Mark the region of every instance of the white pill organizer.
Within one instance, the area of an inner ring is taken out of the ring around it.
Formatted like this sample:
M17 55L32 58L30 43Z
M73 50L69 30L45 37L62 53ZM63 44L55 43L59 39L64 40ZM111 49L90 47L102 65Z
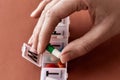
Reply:
M64 64L60 63L60 62L59 58L55 56L52 54L50 54L50 52L46 50L43 54L37 54L36 51L37 50L31 51L30 52L31 46L25 43L24 43L22 47L22 57L34 64L39 67L41 67L41 76L40 80L67 80L68 76L67 69L67 63ZM69 27L70 21L68 16L67 18L63 19L62 20L56 27L54 31L51 36L50 43L51 46L54 46L55 49L61 51L62 51L63 48L68 44L69 32Z

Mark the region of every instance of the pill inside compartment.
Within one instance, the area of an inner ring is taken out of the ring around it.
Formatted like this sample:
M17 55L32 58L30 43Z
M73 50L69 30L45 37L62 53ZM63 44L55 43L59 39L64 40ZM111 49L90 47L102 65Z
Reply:
M56 80L66 80L67 70L67 64L65 64L67 63L63 64L59 61L61 60L59 59L53 55L48 53L49 52L45 52L43 55L42 64L43 64L42 67L42 73L41 74L43 75L40 75L44 77L41 77L41 80L47 80L49 76L49 78L54 78Z
M43 63L43 67L46 68L65 68L66 66L66 64L61 63L60 59L59 59L53 55L48 53L47 51L42 55L44 56L42 61Z

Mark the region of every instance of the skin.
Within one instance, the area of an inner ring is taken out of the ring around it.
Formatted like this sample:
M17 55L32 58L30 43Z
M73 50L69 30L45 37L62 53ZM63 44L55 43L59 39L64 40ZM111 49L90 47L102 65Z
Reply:
M94 48L110 38L120 33L120 0L43 0L36 9L32 12L31 17L38 18L40 18L39 19L34 29L33 33L30 38L28 42L32 47L32 49L36 49L38 53L43 53L46 47L46 46L49 42L51 34L54 30L56 26L60 21L62 19L77 11L84 10L88 10L89 13L91 17L93 24L92 28L83 36L71 42L65 47L61 53L61 57L60 58L63 63L64 63L71 60L83 55L84 55Z

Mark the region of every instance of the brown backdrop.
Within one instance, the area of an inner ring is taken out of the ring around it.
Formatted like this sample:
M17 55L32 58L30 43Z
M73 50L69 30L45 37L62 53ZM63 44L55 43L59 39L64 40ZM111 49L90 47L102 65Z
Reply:
M39 68L27 61L21 57L21 47L23 42L27 42L27 41L31 34L37 20L38 19L33 19L29 17L30 13L36 8L40 1L41 0L0 0L0 80L39 80L40 74L40 68ZM101 45L96 48L88 54L70 62L69 61L69 66L68 70L69 74L69 79L67 80L120 80L120 35L117 36L107 41ZM74 39L79 37L83 35L84 33L90 29L91 25L91 23L87 11L81 11L83 12L78 12L71 15L71 20L70 31L71 33L70 40L74 40Z

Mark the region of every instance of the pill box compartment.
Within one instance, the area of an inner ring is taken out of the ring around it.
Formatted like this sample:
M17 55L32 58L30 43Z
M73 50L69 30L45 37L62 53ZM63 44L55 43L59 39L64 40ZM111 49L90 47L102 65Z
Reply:
M58 68L42 68L42 71L41 71L41 79L40 80L47 80L46 78L48 77L52 78L52 80L67 80L68 75L67 72L65 68L60 68L58 69ZM51 80L51 79L50 80Z
M67 63L63 64L60 62L60 60L51 54L50 55L47 51L43 54L42 65L41 78L41 80L46 80L47 77L54 78L52 79L59 80L67 80L68 75L67 70Z
M59 39L67 39L69 36L68 27L65 26L61 27L57 26L59 27L56 27L51 36L51 39L56 39L54 40Z
M69 28L69 23L70 25L69 17L65 18L67 19L62 19L66 22L65 23L64 25L58 25L60 24L64 24L62 22L58 24L55 28L55 29L52 34L51 37L52 40L67 39L68 39L69 35L70 37Z

